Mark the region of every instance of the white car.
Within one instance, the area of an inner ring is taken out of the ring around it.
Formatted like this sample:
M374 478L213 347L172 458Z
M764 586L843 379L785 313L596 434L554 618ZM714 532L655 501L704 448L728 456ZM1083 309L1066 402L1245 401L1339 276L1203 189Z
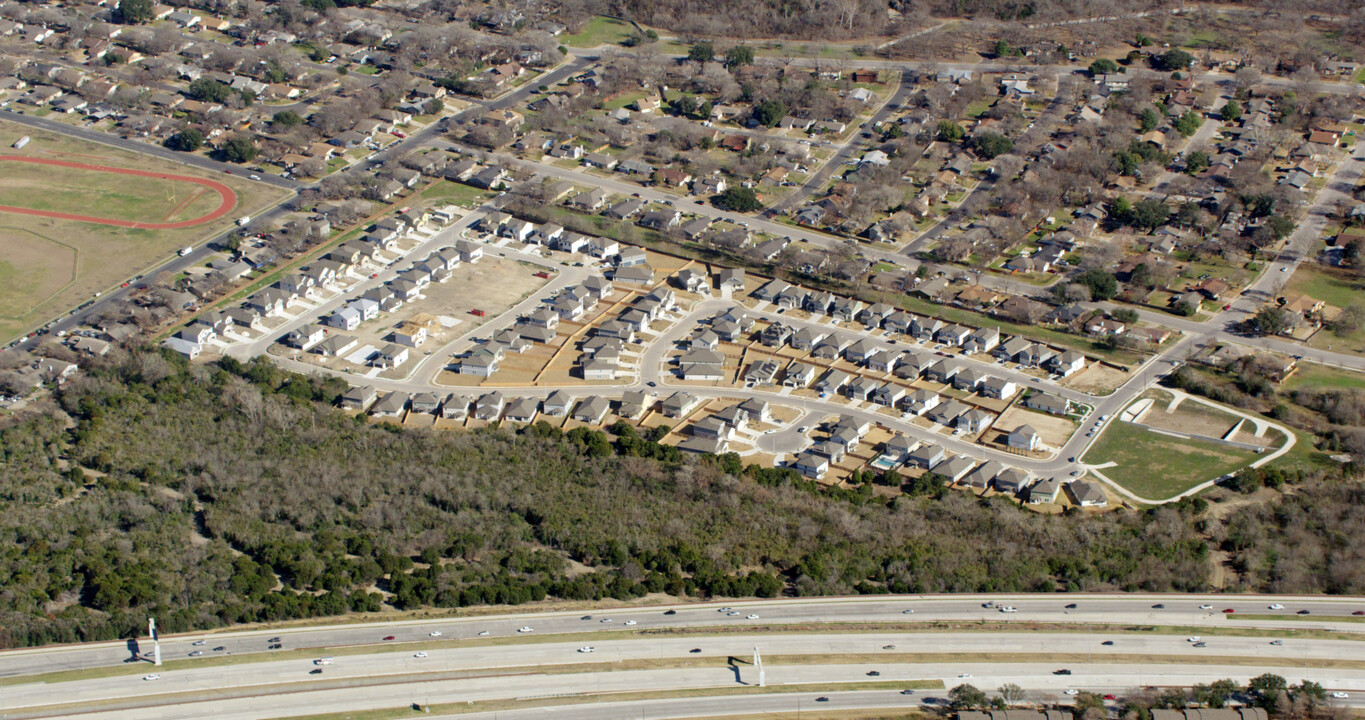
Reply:
M1213 609L1213 605L1209 604L1203 604L1199 606L1199 609L1204 610L1211 610Z
M193 646L202 646L206 644L206 640L197 640L192 643Z
M1187 638L1187 642L1193 643L1202 641L1200 636L1191 636Z
M747 619L752 620L760 619L758 614L749 614L748 616L747 614Z
M437 631L433 631L429 633L430 638L431 637L440 637L442 636L442 632L438 630Z
M632 626L637 624L637 621L633 620L629 620L624 623L624 624L628 626Z
M152 681L160 679L160 675L153 673L154 674L149 674L142 677L142 681Z
M1063 693L1069 696L1074 696L1079 694L1079 691L1074 689L1067 689Z
M603 623L608 623L612 622L612 618L603 618L598 622Z
M487 636L490 634L489 631L483 630L485 631L481 631L477 634L480 636Z
M736 616L740 615L739 611L731 611L727 613L727 616Z
M1268 606L1268 609L1273 610L1282 610L1286 607L1282 604L1276 603Z
M428 653L424 651L420 651L414 654L414 658L420 659L428 657Z
M905 609L902 614L912 614L915 612L914 609Z
M594 652L595 648L591 646L585 646L580 648L579 648L577 652L586 654Z
M1018 610L1012 606L1004 606L999 609L1000 612L1005 613L1014 613Z
M972 678L972 675L969 673L963 673L958 676L958 677L963 679Z
M1331 693L1331 697L1335 699L1348 699L1350 695L1346 692L1342 691L1335 691Z
M520 633L528 633L533 632L533 628L529 626L524 626L519 628L517 632Z
M733 608L726 606L728 607L723 607L719 609L718 608L718 612L728 612L732 610Z

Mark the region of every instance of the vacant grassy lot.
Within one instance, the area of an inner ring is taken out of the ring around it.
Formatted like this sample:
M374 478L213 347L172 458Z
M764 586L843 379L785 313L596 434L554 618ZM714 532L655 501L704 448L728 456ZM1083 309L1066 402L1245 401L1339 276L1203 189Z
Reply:
M1237 469L1251 462L1257 456L1253 452L1210 441L1177 438L1150 431L1142 427L1122 422L1113 422L1082 459L1085 463L1098 465L1107 462L1116 462L1116 466L1100 470L1103 474L1139 496L1152 500L1159 500L1174 496L1202 483Z
M1347 273L1306 263L1298 267L1283 292L1286 296L1304 294L1341 308L1361 302L1361 286Z
M214 179L229 185L238 196L238 206L224 218L190 228L157 230L123 228L76 221L6 213L0 216L0 230L4 251L0 259L0 343L135 275L146 273L181 247L202 242L230 227L235 218L255 213L284 196L283 191L242 178L208 172L113 147L0 121L0 154L48 158ZM191 219L215 209L220 201L218 195L202 186L8 161L0 181L0 204L148 222L166 222ZM11 150L10 143L25 134L32 139L23 150Z
M1281 386L1285 392L1307 388L1336 389L1348 388L1365 390L1365 375L1304 362Z
M628 24L616 19L598 16L594 18L587 23L579 33L563 36L562 40L565 45L576 47L594 47L604 44L619 44L633 32L633 28Z

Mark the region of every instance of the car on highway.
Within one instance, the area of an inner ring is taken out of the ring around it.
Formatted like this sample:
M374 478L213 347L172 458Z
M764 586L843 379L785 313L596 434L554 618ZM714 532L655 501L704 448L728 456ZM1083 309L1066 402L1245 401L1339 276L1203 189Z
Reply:
M1352 613L1353 616L1365 616L1365 610L1357 610Z
M1193 647L1202 648L1207 646L1206 642L1201 641L1193 644Z
M1117 700L1117 696L1114 694L1106 694L1102 697L1106 700Z
M1064 691L1065 695L1071 696L1075 696L1079 694L1079 691L1072 689L1068 689Z
M580 619L585 621L592 620L593 616L589 615L585 615L580 618Z
M628 626L632 626L637 624L637 621L632 619L633 620L627 620L624 624Z
M1152 609L1165 609L1165 605L1161 603L1156 604L1152 605Z
M226 646L218 646L213 648L214 653L215 652L222 652L226 650Z
M490 634L489 631L485 630L478 633L478 636L487 636Z
M421 659L428 657L428 653L424 651L420 651L414 654L414 658Z
M283 647L282 643L272 643L267 646L267 649L272 650L282 649Z
M144 681L152 681L159 680L161 676L159 674L153 673L143 676L142 679Z
M324 657L313 660L314 665L322 666L327 665L333 664L335 658L329 657Z
M746 619L753 620L759 619L759 615L757 614L750 614L746 616Z
M611 623L613 619L609 618L603 618L598 621L601 623Z
M902 611L902 614L914 614L915 610L913 609L907 609Z
M1335 699L1348 699L1350 695L1346 692L1342 691L1335 691L1331 693L1331 697Z
M829 700L829 698L824 696L820 696L815 699L815 702L821 702L821 703L830 701Z
M203 651L199 650L194 650L189 653L189 656L192 657L202 656L203 655Z
M1306 609L1302 609L1296 612L1297 615L1309 615L1310 611Z
M1279 603L1275 603L1268 606L1268 609L1273 610L1281 610L1286 609L1284 605Z
M1077 609L1078 605L1075 603L1072 603L1065 605L1065 609Z
M963 673L958 675L958 678L966 679L968 678L972 678L972 675L969 673Z
M1058 669L1053 672L1054 675L1061 676L1068 676L1072 674L1072 671L1068 669Z
M731 611L725 614L728 616L736 616L740 615L740 611Z
M697 654L702 652L701 648L694 648L689 651L689 653L693 654Z
M592 646L582 646L576 652L585 654L594 652L595 648Z
M883 645L882 648L884 650L893 650L897 647L893 644Z
M1270 645L1275 646L1279 646L1283 645L1283 641L1278 639L1270 642Z
M1114 641L1110 640L1106 640L1102 642L1103 647L1104 646L1112 646L1114 645Z
M429 633L429 637L440 637L444 634L439 630L435 630Z
M999 612L1006 613L1016 613L1017 609L1012 606L1004 606L999 609Z
M278 636L274 637L272 637L267 640L268 643L276 643L281 642L282 638Z
M1202 641L1200 636L1191 636L1187 638L1187 642L1193 643Z
M1213 609L1213 605L1209 604L1203 604L1199 606L1199 609L1204 610L1211 610Z
M881 673L875 670L867 671L866 675L870 677L880 677Z
M901 695L913 695L915 694L915 690L911 689L905 689L900 692Z
M383 641L391 641L396 639L396 636L391 635L383 637Z
M663 614L666 616L670 616L678 614L676 610L670 610L672 609L665 611Z
M193 647L194 646L202 646L206 644L206 640L199 640L192 642Z
M1222 610L1222 613L1227 614L1231 614L1235 613L1235 609L1231 608L1226 608Z
M529 626L523 626L516 631L519 633L528 633L533 632L533 628ZM487 630L485 632L480 634L486 634Z

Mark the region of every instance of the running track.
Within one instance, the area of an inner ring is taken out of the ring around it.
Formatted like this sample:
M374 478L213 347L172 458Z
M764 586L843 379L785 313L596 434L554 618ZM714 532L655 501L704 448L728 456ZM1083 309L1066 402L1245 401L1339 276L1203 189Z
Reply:
M168 223L139 222L10 206L0 204L0 212L8 212L122 227L145 229L173 229L190 227L215 220L229 213L237 203L236 193L225 184L212 180L180 175L136 170L34 157L0 155L0 160L48 165L119 174L187 182L207 187L218 193L221 199L219 207L207 214L191 220Z

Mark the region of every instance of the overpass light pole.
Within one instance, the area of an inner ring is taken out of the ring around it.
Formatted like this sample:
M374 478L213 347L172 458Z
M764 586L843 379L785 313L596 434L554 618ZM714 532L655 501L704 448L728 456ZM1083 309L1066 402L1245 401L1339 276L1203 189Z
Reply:
M758 671L758 687L765 687L765 672L762 665L761 656L758 648L755 645L754 650L754 664Z

